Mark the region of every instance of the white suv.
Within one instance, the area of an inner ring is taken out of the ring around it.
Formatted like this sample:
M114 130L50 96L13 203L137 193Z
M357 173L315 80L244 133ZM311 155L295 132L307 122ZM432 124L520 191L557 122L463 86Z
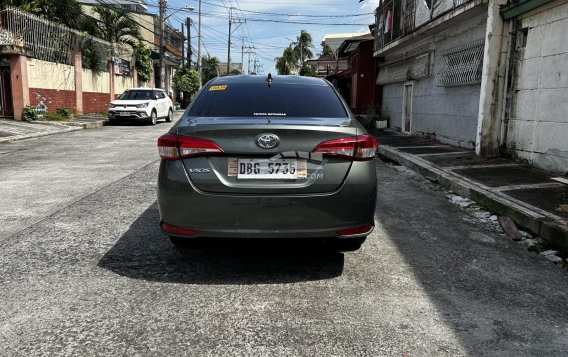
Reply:
M165 91L161 89L141 88L133 88L125 91L117 100L113 101L109 104L108 115L110 123L114 123L120 120L140 120L145 121L150 124L155 125L158 119L163 118L168 122L171 122L173 117L173 104L171 99L166 95Z

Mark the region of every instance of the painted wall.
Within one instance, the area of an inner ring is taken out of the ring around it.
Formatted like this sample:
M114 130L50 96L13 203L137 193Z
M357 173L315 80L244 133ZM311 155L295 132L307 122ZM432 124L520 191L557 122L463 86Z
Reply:
M406 82L413 85L411 133L432 136L443 142L467 148L475 148L479 105L480 85L476 85L456 87L436 87L435 82L435 76L439 69L443 51L464 44L485 38L486 15L482 13L466 21L420 41L409 41L411 44L398 48L386 57L387 62L402 58L406 52L422 47L426 51L434 51L431 63L431 76L424 79ZM405 82L383 85L382 115L389 117L389 127L396 128L403 128L403 96Z
M75 91L75 80L74 67L67 65L33 59L28 59L28 84L29 88L38 88L60 90L68 90Z
M518 74L512 112L508 122L507 139L507 150L516 157L526 160L536 167L566 175L568 174L568 42L567 38L568 28L568 2L558 1L521 16L519 27L528 29L525 47L519 50Z

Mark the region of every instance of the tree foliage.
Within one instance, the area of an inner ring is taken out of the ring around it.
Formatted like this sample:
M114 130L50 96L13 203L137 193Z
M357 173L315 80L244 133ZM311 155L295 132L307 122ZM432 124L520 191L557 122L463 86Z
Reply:
M299 73L300 76L317 77L317 75L316 71L314 67L307 65L305 65L301 67Z
M218 76L218 72L219 60L218 58L207 55L208 56L202 56L201 63L202 68L201 72L203 80L203 84Z
M334 52L333 50L326 42L322 41L321 44L322 49L321 56L329 56L334 54Z
M186 93L189 97L193 96L199 89L200 83L199 74L196 70L192 69L184 68L179 68L175 73L173 79L173 85L174 89L178 92L182 92Z
M310 33L302 29L300 34L297 38L297 40L294 44L294 48L293 49L296 54L297 59L300 61L300 66L304 65L306 60L314 57L311 49L314 47L312 42L312 38Z
M279 75L290 75L297 67L297 58L296 54L292 48L293 47L287 47L283 52L282 56L276 58L276 68Z
M141 37L139 27L128 11L123 9L113 9L109 7L101 5L94 6L94 11L97 15L97 21L98 31L93 35L116 45L119 50L123 49L127 46L134 49ZM113 47L112 54L114 57L115 51Z
M153 70L153 62L151 56L151 50L144 45L141 41L139 41L134 48L135 62L135 67L137 71L139 81L143 82L147 82L151 79Z
M87 17L84 13L81 6L77 0L4 0L1 5L10 5L19 7L23 10L44 18L47 20L59 23L71 28L82 30L83 21L85 21Z

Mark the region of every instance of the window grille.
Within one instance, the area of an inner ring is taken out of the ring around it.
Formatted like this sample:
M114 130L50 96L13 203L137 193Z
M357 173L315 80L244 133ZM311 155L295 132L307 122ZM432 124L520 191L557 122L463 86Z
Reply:
M45 61L68 64L71 64L71 52L75 50L80 50L83 42L87 40L93 41L97 48L98 53L110 49L111 44L107 42L88 35L84 35L80 32L55 23L13 7L8 6L0 12L0 45L9 45L21 47L30 52L32 57Z
M484 40L480 39L471 43L453 48L442 52L442 56L440 66L435 79L436 86L448 87L457 86L473 85L481 83L483 59Z
M412 79L417 80L430 76L430 61L431 53L427 52L418 56L413 57L381 67L379 70L379 74L376 83L380 85L385 84L401 82Z

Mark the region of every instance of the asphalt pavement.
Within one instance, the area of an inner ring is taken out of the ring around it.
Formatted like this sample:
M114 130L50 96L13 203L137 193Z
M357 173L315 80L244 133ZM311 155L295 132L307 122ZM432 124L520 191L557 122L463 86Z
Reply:
M171 125L161 124L154 127L129 125L106 127L0 145L0 188L2 195L0 217L0 356L159 356L164 355L213 356L308 356L537 355L564 355L568 353L568 275L566 270L527 250L450 203L441 187L377 159L378 189L376 229L360 251L345 254L332 252L318 241L221 240L177 251L159 230L156 200L156 186L158 166L155 139Z

